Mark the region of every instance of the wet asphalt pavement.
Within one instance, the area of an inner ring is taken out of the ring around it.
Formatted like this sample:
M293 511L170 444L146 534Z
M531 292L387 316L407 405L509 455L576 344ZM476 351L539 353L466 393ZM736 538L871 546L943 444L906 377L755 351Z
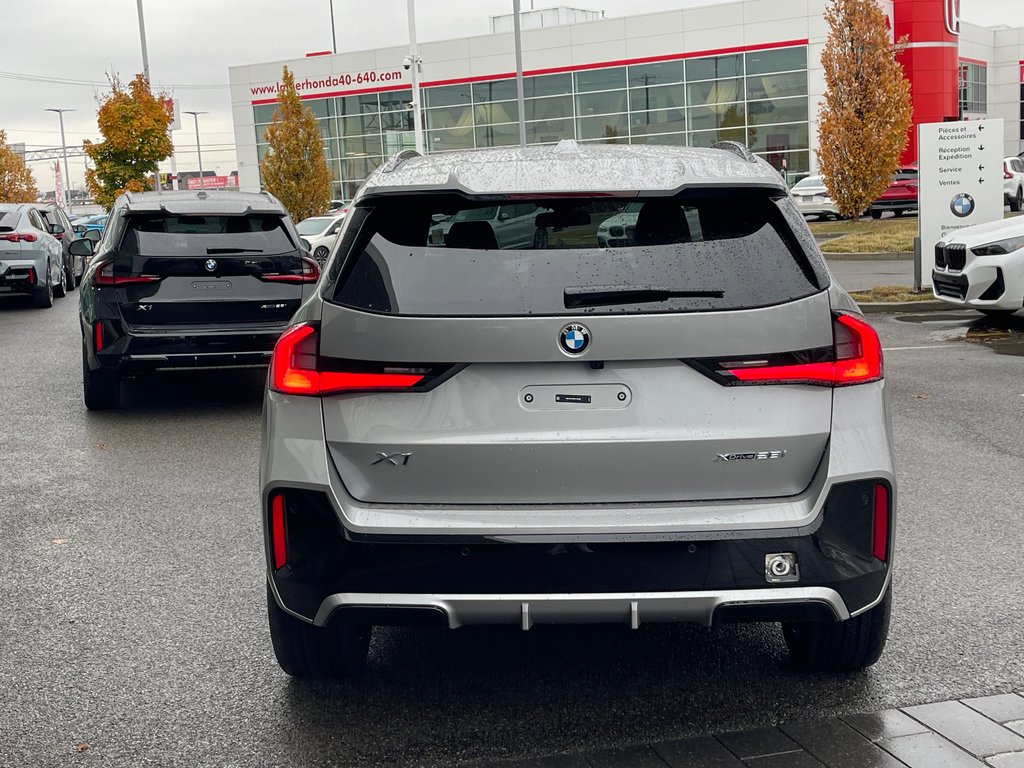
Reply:
M359 685L299 684L283 676L273 658L266 625L257 485L261 374L168 375L137 380L126 386L127 408L107 414L88 414L82 404L76 292L47 311L0 301L0 684L0 766L443 766L650 742L822 716L1024 689L1024 557L1024 450L1024 315L997 325L968 312L871 318L883 336L899 458L900 488L894 616L890 644L880 663L864 674L848 677L814 676L789 669L779 631L769 626L670 626L509 629L376 630L367 680Z

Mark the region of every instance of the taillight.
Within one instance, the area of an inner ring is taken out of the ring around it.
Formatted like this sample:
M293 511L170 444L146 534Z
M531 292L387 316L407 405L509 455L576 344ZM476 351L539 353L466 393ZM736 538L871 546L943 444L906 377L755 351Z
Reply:
M275 493L270 500L270 530L273 566L276 571L287 564L287 536L285 524L285 499L283 493Z
M149 275L122 276L114 274L114 266L113 262L107 262L98 269L94 276L93 281L94 285L102 285L106 286L160 282L161 276Z
M1003 179L1012 179L1013 175L1010 171L1007 163L1003 162L1004 175Z
M0 240L11 242L36 242L38 238L34 233L23 233L12 232L8 233L0 233Z
M413 366L343 360L323 360L319 355L317 329L312 325L300 324L286 331L277 342L272 356L270 370L270 387L273 391L295 395L318 396L348 392L389 391L411 390L435 378L451 366Z
M888 553L890 514L889 509L889 497L888 488L880 483L875 486L872 535L872 553L875 558L886 562Z
M319 267L313 259L306 257L301 257L301 264L299 272L282 273L263 273L258 275L259 278L266 281L278 282L301 283L313 283L317 282L320 276L320 272Z
M870 325L856 316L848 314L834 314L833 319L833 348L753 358L693 361L697 368L713 374L720 382L728 384L805 384L834 387L865 383L880 380L883 376L881 344L875 331Z

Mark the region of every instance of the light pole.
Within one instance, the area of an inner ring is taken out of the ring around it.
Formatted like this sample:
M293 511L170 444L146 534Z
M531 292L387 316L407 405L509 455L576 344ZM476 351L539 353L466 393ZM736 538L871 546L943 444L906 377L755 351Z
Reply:
M418 52L415 18L415 0L407 0L407 8L409 32L410 54L405 57L404 64L411 74L413 117L415 148L421 155L425 153L422 119L421 91L419 81L419 76L422 70L422 60Z
M332 52L337 55L337 48L335 28L334 5L334 0L329 0L331 22L332 44Z
M63 119L63 113L76 110L70 109L46 108L45 111L50 111L58 114L59 119L64 170L64 194L65 204L68 210L70 210L70 199L69 186L70 182L67 158L67 152Z
M201 157L201 150L198 120L199 115L209 113L204 111L186 111L183 113L192 115L194 117L196 137L198 161L200 181L200 189L204 189L205 187Z
M520 10L520 0L513 0L514 41L516 69L517 106L518 112L519 143L521 147L526 147L526 137L524 91Z
M137 10L141 45L144 75L148 85L150 80L150 76L145 27L142 0L137 0Z

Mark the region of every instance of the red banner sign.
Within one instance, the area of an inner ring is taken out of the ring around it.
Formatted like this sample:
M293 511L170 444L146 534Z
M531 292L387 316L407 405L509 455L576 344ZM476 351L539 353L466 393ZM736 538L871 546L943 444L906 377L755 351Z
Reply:
M232 188L237 187L237 176L206 176L201 179L198 177L189 177L187 180L188 190Z

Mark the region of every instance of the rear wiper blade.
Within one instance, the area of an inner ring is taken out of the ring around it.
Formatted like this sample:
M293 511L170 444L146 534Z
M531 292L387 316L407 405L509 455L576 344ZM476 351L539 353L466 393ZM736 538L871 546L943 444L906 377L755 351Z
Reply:
M628 303L657 303L673 298L724 298L724 290L680 290L655 286L593 286L568 288L564 292L564 304L566 308L613 305Z
M238 253L264 253L263 249L247 248L214 247L214 248L206 248L208 255Z

